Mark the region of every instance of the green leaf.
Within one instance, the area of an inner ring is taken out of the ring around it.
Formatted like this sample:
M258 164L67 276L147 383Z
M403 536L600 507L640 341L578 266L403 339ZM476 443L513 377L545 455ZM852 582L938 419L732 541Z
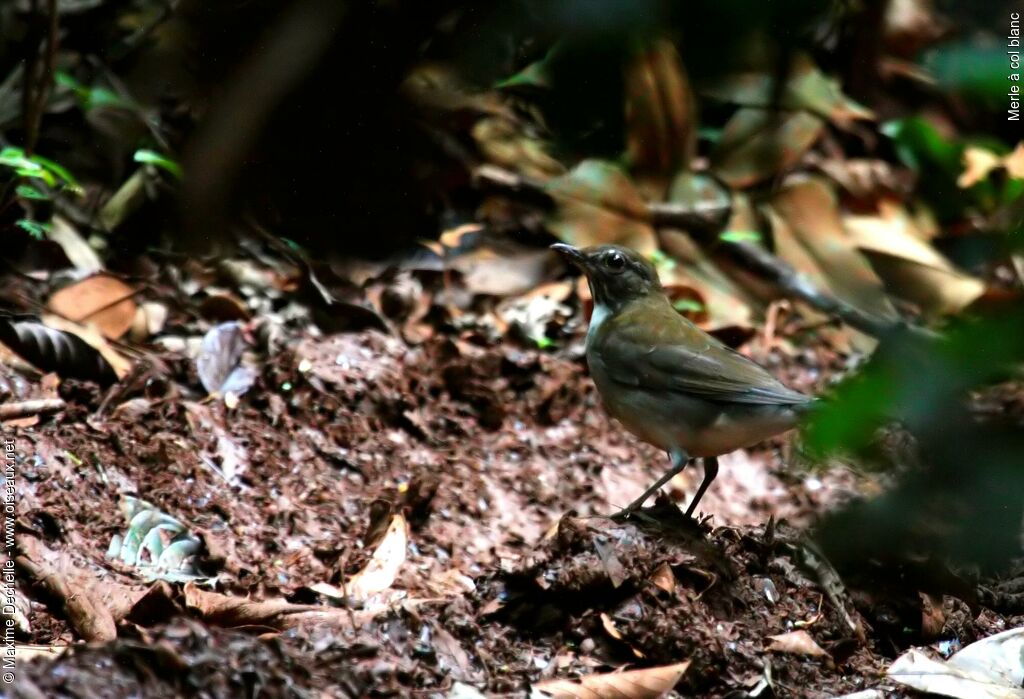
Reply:
M131 104L119 95L108 88L100 87L96 87L88 91L88 95L85 100L85 108L88 110L103 107L130 108Z
M722 241L734 243L747 242L760 242L762 238L761 232L749 230L731 230L722 232L719 237Z
M47 194L29 185L19 185L16 189L16 194L21 198L33 200L49 200L50 198Z
M86 111L102 107L132 108L131 102L110 89L102 86L92 87L83 85L76 79L66 72L58 71L55 75L55 83L73 91L80 101L82 108Z
M77 79L65 71L57 70L54 74L54 81L57 85L74 90L81 89L81 85Z
M154 151L146 149L140 149L135 152L134 157L135 162L150 164L163 169L180 179L182 178L182 170L179 164L175 161Z
M36 178L44 180L48 186L56 186L56 178L49 172L43 169L36 169L16 168L15 172L18 176L30 178Z
M855 451L869 444L875 432L886 418L888 408L896 397L892 385L893 378L889 373L871 373L846 381L837 391L833 399L822 404L819 409L813 412L805 433L805 445L810 453L819 457L841 451Z
M71 188L77 190L81 189L77 181L68 170L58 163L42 156L37 155L33 155L32 160L65 182Z
M0 153L0 164L15 169L20 169L29 172L42 169L40 165L34 162L25 156L23 149L14 147L5 147Z
M673 302L673 308L678 311L683 312L702 313L705 309L705 305L693 299L683 298Z
M656 249L649 254L649 258L652 264L660 271L670 271L676 267L676 260L666 254L661 249Z
M51 225L41 223L28 219L22 219L17 221L16 225L29 233L34 238L38 240L43 240Z
M521 71L495 84L496 89L509 89L526 88L530 90L547 90L551 88L550 64L559 51L559 46L555 45L544 58L528 65Z
M6 147L0 153L0 165L12 168L19 176L39 178L44 180L49 186L54 186L58 178L64 181L67 186L76 192L81 190L77 182L67 169L54 161L39 155L26 156L23 149L15 147Z

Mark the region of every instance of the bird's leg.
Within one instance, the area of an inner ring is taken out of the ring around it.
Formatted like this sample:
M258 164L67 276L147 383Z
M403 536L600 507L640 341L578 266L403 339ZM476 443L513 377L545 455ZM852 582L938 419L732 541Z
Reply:
M701 499L712 482L717 476L719 470L717 457L705 457L703 460L704 476L703 480L686 511L686 516L691 517Z
M660 488L664 485L685 468L689 460L688 454L684 451L680 449L675 449L669 452L672 464L671 468L639 497L614 516L616 518L624 517L640 509L645 501L652 495L658 492Z

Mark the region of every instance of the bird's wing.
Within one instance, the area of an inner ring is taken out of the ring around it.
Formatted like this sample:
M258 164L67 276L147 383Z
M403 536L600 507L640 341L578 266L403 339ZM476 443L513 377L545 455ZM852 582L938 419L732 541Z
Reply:
M683 318L666 302L667 313L659 307L625 309L603 325L594 348L594 355L610 378L619 383L657 391L673 391L714 401L766 405L796 405L810 402L810 397L785 386L760 366L711 337Z

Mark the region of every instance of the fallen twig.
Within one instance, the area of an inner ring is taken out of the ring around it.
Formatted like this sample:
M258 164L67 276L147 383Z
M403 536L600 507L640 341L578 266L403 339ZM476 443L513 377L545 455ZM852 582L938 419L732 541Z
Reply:
M66 404L64 400L57 398L49 398L47 399L37 399L10 403L0 404L0 420L8 420L20 418L47 413L57 412L65 408Z

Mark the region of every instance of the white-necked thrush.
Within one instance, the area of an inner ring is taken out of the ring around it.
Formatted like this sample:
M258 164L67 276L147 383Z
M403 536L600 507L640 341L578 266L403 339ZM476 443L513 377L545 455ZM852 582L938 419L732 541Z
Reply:
M620 514L633 512L683 468L693 456L703 458L705 476L685 514L690 516L718 472L717 456L757 443L796 426L799 414L814 399L784 386L762 367L712 337L677 312L665 294L654 266L635 251L610 244L579 249L562 243L551 246L586 274L594 304L586 341L586 354L591 374L608 412L638 437L669 452L671 468Z

